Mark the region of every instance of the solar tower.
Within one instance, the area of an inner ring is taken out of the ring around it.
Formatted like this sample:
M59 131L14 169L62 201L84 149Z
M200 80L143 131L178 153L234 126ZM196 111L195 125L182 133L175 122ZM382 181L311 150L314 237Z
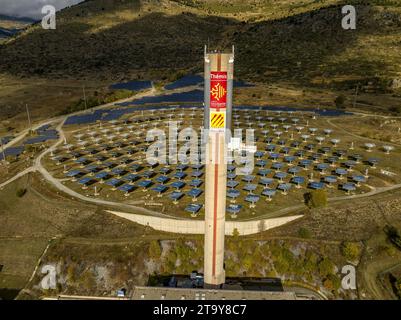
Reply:
M234 47L231 53L211 52L207 52L207 47L205 47L204 62L205 62L204 77L204 97L205 111L204 122L206 146L205 219L204 267L204 279L205 287L212 288L218 288L225 282L224 259L224 247L225 225L227 170L226 152L227 148L226 134L226 130L231 129L232 107L233 77L234 53Z

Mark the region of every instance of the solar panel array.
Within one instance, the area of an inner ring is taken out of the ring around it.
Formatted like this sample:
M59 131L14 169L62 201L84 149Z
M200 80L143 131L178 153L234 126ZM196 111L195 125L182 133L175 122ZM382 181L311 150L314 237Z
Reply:
M256 128L258 150L255 154L255 169L246 175L236 175L236 169L241 166L233 162L228 165L227 197L230 204L226 210L234 215L241 211L242 206L236 207L238 198L243 199L253 209L262 198L269 201L279 194L287 195L293 188L307 188L317 190L334 187L350 192L354 191L366 182L364 174L357 171L357 166L361 171L366 167L374 167L378 162L377 158L364 159L362 156L339 147L340 141L333 141L333 131L309 127L302 112L270 112L256 107L249 109L240 106L234 110L234 127L239 128ZM168 120L178 120L183 128L192 125L197 130L202 123L203 113L201 108L192 106L188 112L182 112L182 108L166 107L159 106L155 108L130 109L129 119L104 123L101 127L81 131L84 135L78 139L87 143L86 147L80 147L78 143L60 151L53 159L60 164L66 164L70 169L64 174L77 180L76 165L80 167L78 176L82 185L106 185L127 195L139 189L151 192L156 196L169 198L173 203L179 203L184 197L200 203L204 188L204 167L197 165L161 165L151 166L144 161L145 151L152 142L145 139L147 130L155 127L165 128ZM194 215L200 211L190 207L187 211ZM81 180L89 175L92 179Z

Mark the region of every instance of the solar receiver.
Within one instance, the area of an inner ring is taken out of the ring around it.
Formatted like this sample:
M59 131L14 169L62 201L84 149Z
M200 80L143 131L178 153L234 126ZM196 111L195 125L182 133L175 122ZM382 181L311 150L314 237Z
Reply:
M188 167L188 166L184 164L180 164L176 166L176 170L182 171L181 172L186 170Z
M259 201L260 197L260 196L252 194L250 194L245 197L245 201L252 203L250 204L250 208L255 208L256 205L255 204Z
M322 155L321 157L321 154L315 153L311 155L312 160L316 163L317 162L321 159Z
M112 162L104 162L102 165L104 168L109 169L116 167L116 164Z
M185 209L185 211L190 212L192 217L196 217L196 216L202 207L202 205L198 204L189 204Z
M196 187L196 188L201 186L203 182L201 179L194 179L192 180L187 184L192 187Z
M229 204L227 207L226 211L229 213L231 213L231 217L234 218L236 218L238 214L241 210L242 209L242 205L238 204Z
M255 164L257 165L255 166L264 167L265 167L267 163L267 161L265 160L257 160Z
M262 177L264 178L260 178L259 183L265 186L266 187L272 184L273 184L274 180L275 179L269 178Z
M113 168L111 171L114 175L121 176L127 173L127 171L125 169L116 167L117 168Z
M275 145L270 144L266 146L266 150L270 152L272 152L276 149L276 145Z
M394 150L394 147L393 146L385 145L382 147L385 152L387 155L391 153L390 152Z
M144 180L140 181L136 184L140 187L142 187L144 192L148 190L147 189L154 183L150 180Z
M337 163L339 161L338 157L334 156L330 157L326 160L330 163L330 164L333 168Z
M284 164L282 163L273 163L271 167L273 170L279 171L283 168Z
M176 189L177 190L178 190L182 189L185 185L185 183L181 181L177 181L173 182L170 186Z
M309 144L304 147L309 151L313 151L315 147L315 145L313 144Z
M271 173L272 171L269 169L259 169L257 173L257 174L261 176L265 176Z
M202 176L203 175L203 171L193 171L191 174L192 177L194 177L198 178Z
M294 156L285 156L284 159L285 162L289 163L290 166L296 159L296 157Z
M278 145L283 146L286 144L286 140L280 140L276 143L278 143ZM286 148L282 148L281 150L287 150L287 151L290 149ZM285 153L284 151L283 153Z
M121 185L122 183L123 185L123 181L120 180L115 178L113 178L105 182L105 184L110 186L114 189Z
M202 194L202 190L197 188L194 188L190 190L187 194L188 196L192 197L193 202L194 201L197 201L197 198Z
M140 174L140 176L145 178L148 179L152 178L155 174L153 171L148 171L150 170L146 171L145 171Z
M346 183L342 185L342 189L346 191L347 191L348 195L349 193L350 195L351 191L355 191L356 189L356 187L354 183Z
M255 184L246 184L243 189L244 190L249 192L249 194L253 194L253 190L254 192L257 188L257 185Z
M306 153L302 150L298 150L294 155L300 159L302 160L305 154Z
M158 183L159 183L163 184L169 181L171 179L167 176L163 175L160 176L155 179Z
M131 173L127 175L122 178L122 180L126 181L127 182L131 183L140 179L140 175Z
M235 202L235 199L240 196L240 191L235 189L229 189L226 194L227 196L228 197L232 199L232 200L230 201Z
M82 185L83 185L83 189L85 189L90 185L96 182L96 181L89 177L85 177L81 179L77 182Z
M356 175L352 177L352 179L356 184L357 182L357 186L360 186L361 183L365 183L366 181L366 180L365 176L360 175Z
M262 191L262 195L266 196L267 197L266 199L267 201L271 201L273 196L275 195L276 191L277 190L271 189L267 189L267 188Z
M175 178L179 180L180 180L184 179L187 175L183 172L177 172L172 176Z
M228 182L227 180L227 187L231 188L232 189L236 187L236 185L237 187L239 183L238 182L233 180L229 180Z
M169 197L172 201L173 199L173 203L175 204L178 204L178 201L185 195L181 192L175 191L173 192L169 195Z
M292 183L296 184L297 189L298 188L301 188L301 183L302 185L305 181L305 178L300 176L296 176L292 178L291 181Z
M335 172L342 180L343 176L344 176L348 174L348 171L346 169L342 168L337 168L335 171Z
M246 175L244 176L243 176L242 180L248 182L248 183L252 182L255 178L255 176L251 175Z
M198 171L199 170L203 169L204 165L202 164L194 164L196 165L192 165L191 168Z
M310 182L308 186L310 188L316 190L320 190L324 188L324 184L321 182Z
M85 172L93 174L101 170L98 166L94 165L90 165L88 166L83 169Z
M256 151L254 155L256 156L254 157L261 158L263 157L265 153L262 151Z
M288 173L292 174L293 176L302 170L301 169L301 168L297 166L293 167L292 167L288 169Z
M326 182L330 188L331 187L332 187L333 184L337 182L337 177L333 176L328 176L324 178L324 182Z
M171 171L171 169L167 167L164 167L160 169L159 172L165 175L170 173Z
M327 165L329 164L323 163L318 163L320 164L316 165L316 169L322 173L320 174L325 174L325 170L327 170L329 166Z
M323 147L319 149L319 153L321 153L325 155L329 154L331 150L331 148L329 147Z
M350 156L349 154L349 159L353 160L358 163L363 159L363 156L360 154L351 154Z
M372 168L376 168L375 167L379 162L379 160L374 158L371 158L367 160L367 162Z
M75 178L83 175L84 173L82 171L78 170L72 170L68 172L67 172L66 176L68 177Z
M350 172L351 171L352 171L355 166L356 166L356 162L351 160L344 162L344 166L348 168Z
M237 176L235 173L231 172L227 174L227 178L230 180L234 180Z
M286 195L287 193L291 188L291 184L287 183L280 183L277 188L277 189L282 191L283 195Z
M279 179L281 183L287 176L287 173L283 172L277 172L274 176L275 179Z
M135 188L135 187L129 184L126 184L119 186L117 189L125 193L125 196L128 196L130 192L132 192Z
M365 143L365 145L364 145L367 150L366 151L368 152L372 152L372 149L376 147L377 146L373 143Z
M161 197L163 193L167 191L168 187L164 185L157 185L156 187L152 188L152 190L158 193L158 197Z

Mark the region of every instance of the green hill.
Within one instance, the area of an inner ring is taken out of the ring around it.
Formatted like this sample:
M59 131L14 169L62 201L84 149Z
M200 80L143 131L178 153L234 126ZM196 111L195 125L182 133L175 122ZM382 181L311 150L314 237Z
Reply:
M39 24L33 25L24 32L0 45L0 117L16 123L23 117L24 103L30 103L34 119L41 118L59 113L82 97L82 86L86 85L88 96L104 90L112 83L123 80L146 79L165 82L171 81L183 74L203 71L203 45L208 43L211 49L227 49L236 46L236 77L261 84L257 88L235 98L242 103L251 103L257 98L258 103L274 103L334 106L335 96L346 95L349 107L358 84L360 96L361 108L377 106L382 111L398 108L401 88L401 2L392 0L346 1L357 6L357 30L342 30L341 0L254 0L250 1L230 0L89 0L57 13L57 30L43 30ZM9 122L4 125L4 131L10 126Z
M57 31L42 30L38 25L0 48L2 58L0 70L11 75L78 78L97 77L108 80L125 78L166 77L172 71L180 69L191 71L202 70L203 44L209 43L213 48L225 48L235 44L237 48L237 72L241 77L259 81L288 81L305 84L322 85L340 84L354 86L353 82L374 83L384 88L393 80L401 76L401 65L399 61L401 20L401 5L394 1L374 1L366 5L357 5L358 22L357 29L345 31L341 27L341 5L336 1L208 1L191 0L171 1L152 1L92 0L62 11L58 16Z

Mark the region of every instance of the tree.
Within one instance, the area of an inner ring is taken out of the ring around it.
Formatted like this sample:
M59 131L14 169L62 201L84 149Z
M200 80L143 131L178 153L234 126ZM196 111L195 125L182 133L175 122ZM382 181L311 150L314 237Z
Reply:
M307 228L301 227L300 229L299 227L298 233L299 237L307 239L311 238L311 233Z
M312 191L304 194L305 204L310 208L316 208L323 207L327 206L327 194L326 190L314 190Z
M332 261L328 258L324 258L319 262L318 269L319 267L319 272L322 277L326 277L331 274L333 274L334 268L335 267Z
M28 189L23 188L19 188L16 193L17 197L21 198L22 197L26 194L27 190Z
M233 233L232 234L235 240L237 240L239 238L240 234L237 228L234 228Z
M341 247L341 252L344 257L348 260L351 261L355 261L360 255L360 247L358 244L349 242L344 242Z
M342 95L337 96L334 102L335 102L336 108L341 109L345 109L346 96L345 98L345 96L341 94Z
M157 240L153 240L150 242L149 249L149 254L150 258L155 259L156 259L160 258L161 254L161 250L159 242Z

